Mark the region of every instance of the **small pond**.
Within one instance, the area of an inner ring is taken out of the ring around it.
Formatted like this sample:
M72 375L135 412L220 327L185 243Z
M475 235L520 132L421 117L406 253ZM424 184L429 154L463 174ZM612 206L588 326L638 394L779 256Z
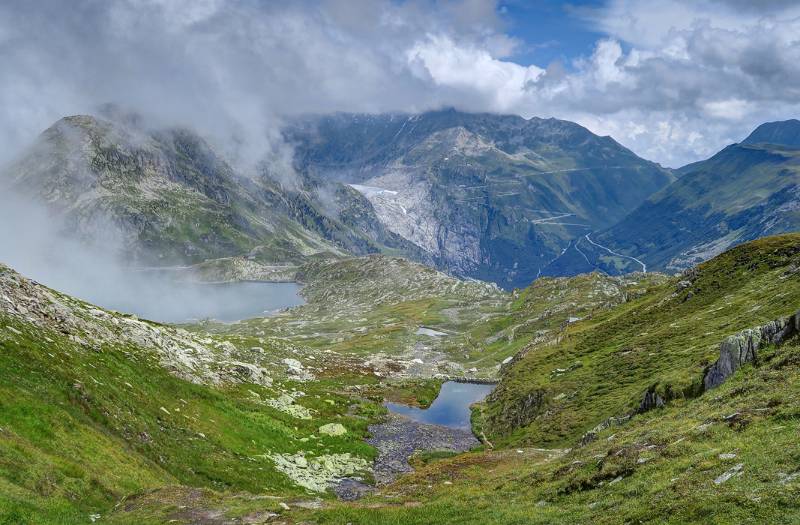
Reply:
M299 293L300 287L297 283L239 282L216 284L203 284L157 281L158 285L153 283L133 289L125 289L127 293L97 294L89 299L104 307L135 314L142 318L165 323L183 323L211 318L222 322L232 322L257 317L263 317L282 309L303 304L304 300Z
M469 405L482 400L494 389L495 384L457 382L453 381L443 383L439 394L429 408L423 409L390 402L384 404L391 412L403 415L421 423L434 424L455 428L469 430L471 426Z

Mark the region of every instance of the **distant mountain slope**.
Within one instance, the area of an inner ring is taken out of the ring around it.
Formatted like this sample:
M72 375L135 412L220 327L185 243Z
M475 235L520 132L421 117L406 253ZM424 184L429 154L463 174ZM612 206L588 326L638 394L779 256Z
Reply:
M742 144L760 144L764 143L782 145L795 148L800 148L800 121L791 118L790 120L765 123L757 127L746 139L742 141Z
M428 253L439 266L457 274L495 281L506 287L528 285L579 234L608 227L674 178L671 172L642 159L608 137L598 137L581 126L567 121L486 114L470 114L447 110L416 115L364 115L342 114L302 120L285 131L287 136L296 146L296 159L301 169L323 179L350 183L371 201L382 224Z
M386 250L414 255L416 247L380 226L370 203L358 192L347 186L308 179L299 181L299 189L287 189L265 176L254 179L241 176L207 143L192 131L181 128L150 130L129 121L88 116L65 117L44 132L33 147L1 176L0 185L47 205L48 209L61 215L62 231L117 248L136 263L159 265L194 263L209 259L245 255L264 262L299 262L314 254L332 256L374 253Z
M800 121L791 121L763 124L741 143L729 146L710 158L678 170L683 176L671 185L651 197L627 217L606 231L592 236L593 240L619 253L636 257L652 268L677 271L715 256L735 244L769 235L800 230ZM601 251L589 254L589 259L598 266L609 271L640 269L634 261L610 258L603 262L595 256L603 255ZM581 242L580 247L593 248Z

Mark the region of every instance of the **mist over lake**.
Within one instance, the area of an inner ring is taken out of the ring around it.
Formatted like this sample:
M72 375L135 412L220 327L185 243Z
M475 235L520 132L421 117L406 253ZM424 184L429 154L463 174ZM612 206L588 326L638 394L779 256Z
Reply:
M303 304L304 300L299 293L301 286L295 283L244 282L199 284L193 283L170 283L162 288L155 286L144 289L142 294L114 297L99 305L122 312L133 313L142 318L167 323L182 323L207 319L230 322L273 314L279 310Z

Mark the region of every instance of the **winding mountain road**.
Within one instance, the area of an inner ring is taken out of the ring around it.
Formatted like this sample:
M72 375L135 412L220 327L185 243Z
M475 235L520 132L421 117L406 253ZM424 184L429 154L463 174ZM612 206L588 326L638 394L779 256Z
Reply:
M596 246L605 250L611 254L620 257L632 260L639 264L642 268L642 272L646 274L646 264L640 260L634 257L621 254L612 250L609 248L598 243L597 243L590 238L590 234L586 234L585 237L587 241Z

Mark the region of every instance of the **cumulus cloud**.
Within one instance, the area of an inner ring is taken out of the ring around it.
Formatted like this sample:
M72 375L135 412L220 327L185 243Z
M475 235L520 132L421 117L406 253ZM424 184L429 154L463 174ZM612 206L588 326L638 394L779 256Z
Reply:
M581 13L588 22L608 35L606 40L622 44L614 64L626 80L606 89L587 89L583 86L602 56L597 52L566 81L570 86L571 101L558 101L563 113L599 132L608 132L641 155L674 166L708 156L728 143L739 141L761 122L796 117L800 111L800 44L796 38L800 25L800 6L795 2L758 2L758 9L753 8L754 3L721 0L713 1L660 0L656 1L614 0L602 8Z
M521 42L506 33L501 9L493 0L328 0L279 3L244 0L126 0L61 2L56 0L10 0L0 4L0 65L5 76L0 88L0 138L6 146L0 154L1 162L53 121L68 113L93 112L98 103L115 102L164 123L189 125L223 145L231 158L248 167L270 156L286 164L277 129L282 119L299 113L417 111L452 106L465 110L503 112L574 120L601 134L609 134L641 155L674 167L701 158L742 137L760 122L797 116L800 97L800 6L788 1L759 2L759 10L740 0L611 0L600 8L572 10L593 30L604 34L591 53L562 64L516 64L514 51L538 42Z

